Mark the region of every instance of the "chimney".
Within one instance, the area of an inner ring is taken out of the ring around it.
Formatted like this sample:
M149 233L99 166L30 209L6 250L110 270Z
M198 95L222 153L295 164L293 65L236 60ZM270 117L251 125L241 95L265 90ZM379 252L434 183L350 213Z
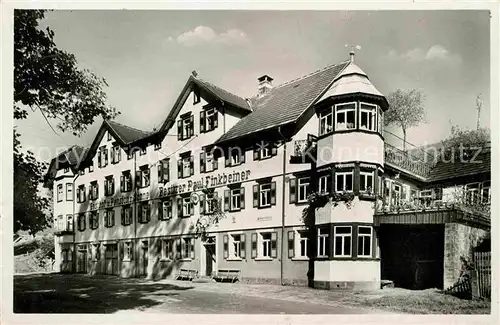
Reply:
M267 75L261 76L263 77L258 78L258 95L259 97L264 96L268 93L273 89L273 85L272 84L273 78Z
M354 50L351 50L349 54L350 54L350 63L354 63L354 60L355 54Z

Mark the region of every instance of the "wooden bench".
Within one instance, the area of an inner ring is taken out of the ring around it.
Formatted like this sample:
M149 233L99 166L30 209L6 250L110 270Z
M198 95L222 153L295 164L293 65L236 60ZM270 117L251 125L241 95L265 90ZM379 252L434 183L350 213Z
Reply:
M198 272L197 270L189 269L180 269L178 273L176 275L175 280L187 280L192 281L193 279L198 277Z
M219 269L216 274L213 278L218 282L230 281L232 283L238 281L240 277L240 273L241 273L239 269Z

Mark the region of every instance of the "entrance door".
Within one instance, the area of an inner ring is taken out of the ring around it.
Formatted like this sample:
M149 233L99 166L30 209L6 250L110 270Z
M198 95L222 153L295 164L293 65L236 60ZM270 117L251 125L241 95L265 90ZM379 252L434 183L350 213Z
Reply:
M105 274L114 275L118 275L118 249L117 244L108 244L106 245L105 246Z
M205 274L208 276L212 276L213 269L213 265L215 262L216 255L215 250L215 244L207 244L205 245L206 255L206 259L205 268L206 266Z
M142 263L140 273L141 271L141 275L146 276L147 276L148 262L148 243L149 242L145 241L142 243L141 252L141 257Z

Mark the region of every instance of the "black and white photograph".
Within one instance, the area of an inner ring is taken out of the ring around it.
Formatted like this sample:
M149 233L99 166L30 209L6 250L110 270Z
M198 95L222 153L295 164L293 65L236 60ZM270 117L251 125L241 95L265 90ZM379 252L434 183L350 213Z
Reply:
M406 9L323 8L312 5L304 9L222 8L155 8L40 6L18 7L12 2L4 16L10 17L3 33L3 53L12 53L11 60L2 59L3 81L2 138L4 194L1 217L4 242L10 243L2 258L4 281L10 282L2 313L13 319L34 314L49 318L58 314L105 314L140 319L152 314L168 321L169 314L210 315L263 315L261 323L276 322L264 315L367 315L373 316L486 315L493 325L498 320L496 283L491 279L497 255L497 211L498 185L493 173L498 147L498 25L499 3L483 3L481 7L438 9L410 6Z

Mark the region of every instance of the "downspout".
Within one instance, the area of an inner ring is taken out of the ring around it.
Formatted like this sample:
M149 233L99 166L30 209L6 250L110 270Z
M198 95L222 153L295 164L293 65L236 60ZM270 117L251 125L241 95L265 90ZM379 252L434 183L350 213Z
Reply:
M281 132L281 126L278 127L278 132L284 141L283 150L283 157L282 180L282 211L281 234L281 248L280 271L280 281L281 285L285 285L284 282L284 260L286 253L284 248L285 234L285 189L286 167L286 160L287 154L286 147L287 143L286 139Z
M134 247L133 245L134 250L133 254L138 251L137 232L137 220L138 218L137 203L136 199L137 195L137 181L136 176L137 178L136 161L136 154L134 151L134 173L133 171L134 178L133 182L134 190L133 200L134 212L133 216L134 224L134 235L133 239ZM137 264L139 257L135 256L137 258L133 258L134 262L134 269L135 277L139 276L138 275L138 269Z
M73 211L72 217L73 225L73 249L72 256L73 254L72 263L72 273L76 273L76 241L76 234L75 219L76 221L75 214L75 208L76 194L75 196L76 190L76 180L79 176L79 172L77 169L77 173L73 180L73 201L72 199Z

